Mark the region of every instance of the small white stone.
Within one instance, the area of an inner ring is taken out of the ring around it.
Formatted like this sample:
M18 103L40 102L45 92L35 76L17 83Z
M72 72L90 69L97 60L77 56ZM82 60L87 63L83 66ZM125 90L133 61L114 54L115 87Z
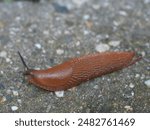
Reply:
M75 52L78 54L80 54L80 51Z
M134 88L136 86L132 83L130 83L129 86L130 88Z
M17 99L17 101L20 105L22 103L21 99Z
M46 50L44 49L41 51L44 53L46 53Z
M126 105L124 108L128 111L133 111L133 108L130 106Z
M146 4L149 4L150 2L150 0L144 0L145 5Z
M64 95L64 91L56 91L55 93L57 97L63 97Z
M113 23L115 26L119 26L119 23L117 21L113 21Z
M49 31L48 30L44 30L43 33L43 34L48 36L49 35Z
M98 4L94 4L92 7L96 10L100 9L100 5Z
M6 91L7 94L11 94L11 90L9 89L7 90Z
M96 51L100 52L104 52L109 50L111 48L106 44L101 44L103 43L96 45L96 48L95 46Z
M7 54L7 52L6 51L2 51L1 53L0 51L0 57L6 58Z
M83 16L84 21L85 20L88 20L90 17L91 16L87 14Z
M41 49L42 46L40 45L42 44L36 43L35 46L36 48Z
M145 78L145 75L143 73L140 78L143 79Z
M85 30L84 31L84 35L88 35L89 33L89 31Z
M100 87L97 85L96 85L92 88L97 89Z
M14 69L16 72L19 68L20 67L14 67Z
M2 71L0 71L1 74L4 74L4 72Z
M11 110L14 111L18 110L18 107L16 106L11 106Z
M40 70L42 68L37 67L33 68L36 70Z
M60 49L57 49L56 52L59 56L60 55L64 53L64 50Z
M116 47L120 45L120 41L110 41L109 44L111 46Z
M76 46L79 46L80 45L80 41L77 41L76 44Z
M6 62L8 63L12 61L8 58L6 58Z
M12 91L14 96L18 96L19 94L17 93L19 92L14 90Z
M141 55L144 57L146 55L144 51L140 53L142 54Z
M64 34L69 35L70 33L70 31L66 30L65 29Z
M150 78L148 81L147 79L144 83L146 86L150 88Z
M136 74L135 77L138 78L140 77L140 74Z
M135 96L134 95L134 91L131 92L131 97Z
M123 11L119 11L119 14L123 16L127 16L127 12Z
M86 1L87 3L87 0L73 0L73 1L78 7L82 6Z

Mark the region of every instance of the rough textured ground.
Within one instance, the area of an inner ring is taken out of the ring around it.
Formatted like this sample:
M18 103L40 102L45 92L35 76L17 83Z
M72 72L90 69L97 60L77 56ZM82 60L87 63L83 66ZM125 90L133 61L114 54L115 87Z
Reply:
M134 0L130 1L122 0L82 0L66 0L65 2L62 0L52 0L48 2L44 1L37 3L24 2L4 3L0 3L0 112L150 112L150 88L148 83L150 79L150 0ZM71 91L70 90L57 94L37 88L33 85L29 84L24 79L20 71L24 69L17 53L18 49L24 57L28 65L32 68L46 68L63 62L70 58L102 50L119 51L133 50L139 55L143 56L142 60L129 68L86 82L76 88L75 90Z

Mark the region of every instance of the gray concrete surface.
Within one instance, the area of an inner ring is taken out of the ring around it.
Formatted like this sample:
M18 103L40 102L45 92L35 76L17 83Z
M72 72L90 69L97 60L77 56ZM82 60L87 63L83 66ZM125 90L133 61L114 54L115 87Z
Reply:
M22 2L6 3L0 3L0 112L81 112L150 112L150 88L149 84L150 76L150 0L105 0L81 0L60 0L42 1L39 3ZM18 55L17 53L18 49L24 57L28 65L32 68L38 68L43 69L63 62L71 58L90 53L96 52L100 49L106 49L112 51L124 51L131 50L135 51L138 55L142 55L144 59L130 67L117 72L100 77L82 84L75 89L66 91L61 96L38 88L33 85L29 84L24 79L21 73L23 67ZM98 48L102 44L106 46Z

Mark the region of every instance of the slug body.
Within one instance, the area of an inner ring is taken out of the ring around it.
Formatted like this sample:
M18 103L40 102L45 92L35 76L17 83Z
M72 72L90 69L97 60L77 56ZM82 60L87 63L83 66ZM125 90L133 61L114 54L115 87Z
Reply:
M24 61L23 60L23 64L25 64L26 70L24 73L25 76L27 76L28 81L33 84L44 89L51 91L56 91L65 90L81 84L81 83L94 78L116 71L133 64L138 60L141 58L139 57L138 57L134 59L136 53L132 52L104 52L102 53L97 53L76 58L70 59L70 60L63 63L47 69L45 70L35 70L29 69L26 65ZM22 60L24 59L22 57L19 52L19 54Z

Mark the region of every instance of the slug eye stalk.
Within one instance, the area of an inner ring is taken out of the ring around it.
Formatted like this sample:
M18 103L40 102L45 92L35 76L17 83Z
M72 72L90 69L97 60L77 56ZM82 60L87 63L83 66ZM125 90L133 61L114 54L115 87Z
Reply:
M29 68L25 62L22 56L18 50L18 54L24 66L25 70L29 70Z

